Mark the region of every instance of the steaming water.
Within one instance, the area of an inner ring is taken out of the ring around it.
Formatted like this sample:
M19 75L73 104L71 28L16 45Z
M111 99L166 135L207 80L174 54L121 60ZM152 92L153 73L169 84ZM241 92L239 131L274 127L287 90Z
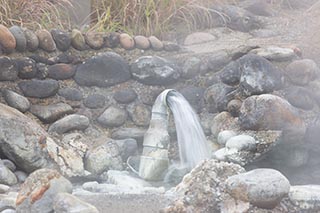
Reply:
M207 142L205 135L201 126L197 115L192 108L186 99L180 94L178 92L172 91L167 97L167 103L173 114L176 127L177 136L179 147L179 152L181 164L180 166L190 169L194 168L198 164L203 160L210 158L210 149Z

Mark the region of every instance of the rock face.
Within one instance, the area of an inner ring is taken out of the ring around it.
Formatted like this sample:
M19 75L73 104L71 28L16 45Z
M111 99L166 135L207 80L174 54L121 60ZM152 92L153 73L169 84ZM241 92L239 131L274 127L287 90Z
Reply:
M130 79L130 74L129 67L126 61L119 55L115 53L111 52L106 52L93 57L86 61L85 63L78 66L77 71L74 78L76 82L80 85L85 86L93 86L106 87L114 85L118 83L124 82Z
M232 176L227 179L226 184L227 190L230 195L235 198L243 201L248 202L258 207L270 209L274 208L281 200L285 196L289 193L290 188L290 184L286 177L279 172L275 170L271 169L255 169L255 170L237 175Z
M176 82L180 76L179 70L177 66L163 58L156 56L143 56L145 57L141 57L134 62L131 66L131 71L133 78L140 82L144 84L151 85L168 85L172 84Z
M65 178L55 170L44 169L40 169L32 173L26 180L21 187L16 201L17 207L17 212L31 212L38 213L49 212L53 211L53 201L55 197L58 193L64 192L71 193L72 191L72 184Z
M30 172L34 171L36 169L47 167L53 167L55 164L49 159L45 150L44 151L42 145L43 139L47 138L47 133L35 122L18 111L12 108L2 104L0 104L0 146L1 152L11 160L22 169L25 171Z
M59 88L59 82L55 80L32 80L28 81L23 81L18 83L18 85L22 91L24 95L28 97L41 98L46 98L52 96L56 94Z
M252 96L248 98L244 101L242 106L240 110L240 114L239 119L240 125L243 129L260 130L279 130L295 128L304 128L304 123L298 115L297 110L291 106L287 101L275 95L266 94L264 95L256 96Z
M56 195L53 201L53 209L55 213L66 213L70 212L85 213L99 213L99 211L95 207L90 204L89 204L70 194L61 192Z

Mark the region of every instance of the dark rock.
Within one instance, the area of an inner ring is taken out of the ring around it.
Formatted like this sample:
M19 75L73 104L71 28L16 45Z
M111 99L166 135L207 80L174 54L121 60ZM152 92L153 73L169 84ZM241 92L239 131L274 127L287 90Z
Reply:
M84 105L89 108L93 109L100 108L104 107L106 103L106 99L105 96L104 96L100 94L92 94L88 96L84 101Z
M294 128L301 129L305 129L303 120L299 116L297 110L289 103L285 100L275 95L265 94L266 95L252 96L246 99L245 99L240 110L239 120L240 124L243 129L254 130L285 130Z
M36 77L39 79L45 80L43 79L47 78L48 74L48 65L41 63L37 63L36 66L38 71Z
M289 193L290 188L290 184L286 177L279 172L275 170L271 169L256 169L251 171L229 177L226 182L226 188L228 193L233 197L242 201L249 202L254 205L261 208L272 209L280 203L281 199Z
M123 139L132 138L136 140L137 140L138 143L142 144L145 132L146 132L146 129L136 128L119 128L112 132L112 136L110 136L114 139L120 140Z
M129 138L128 139L120 140L116 140L115 142L119 148L119 150L121 157L123 161L123 162L127 162L127 160L130 156L134 156L137 155L138 151L138 147L137 142L135 139Z
M55 62L45 57L38 55L33 55L29 57L38 63L42 63L48 65L53 65Z
M222 82L228 85L234 86L233 85L239 84L242 72L241 65L239 61L237 60L238 61L234 61L230 62L227 66L225 66L220 74L220 78Z
M83 95L81 91L75 88L61 88L60 90L59 88L58 94L68 100L73 101L81 101L83 99Z
M188 86L190 87L186 87L178 91L183 95L197 113L201 112L204 102L204 89L200 87Z
M0 57L0 81L13 81L17 79L18 71L18 69L15 62L8 57ZM1 41L1 37L0 39ZM1 28L0 30L1 31ZM1 32L0 33L1 35Z
M121 47L127 50L130 50L134 48L135 46L135 42L133 38L129 35L125 33L123 33L119 35L119 40Z
M53 208L54 212L59 213L73 212L82 213L99 213L95 206L92 205L83 201L76 197L70 194L66 193L58 193L55 197L53 203Z
M182 48L176 43L171 42L165 41L167 42L163 42L163 46L164 44L163 48L164 50L170 52L178 51Z
M10 90L4 90L3 93L4 98L9 106L13 107L13 108L17 109L22 112L24 112L28 111L30 107L30 103L28 99L21 95Z
M127 109L132 120L137 126L148 126L151 118L151 109L150 107L143 104L132 104L127 107Z
M237 99L234 99L230 101L227 105L227 110L232 116L237 117L239 116L241 105L242 107L242 103L241 101Z
M51 34L53 38L58 49L62 51L65 51L69 49L71 45L71 37L70 37L69 33L62 31L58 29L52 29L51 32Z
M51 123L68 114L74 113L73 112L73 110L71 106L67 104L63 103L56 103L58 104L44 105L46 106L38 105L32 105L30 109L30 112L40 119L42 122L47 123Z
M285 96L289 103L298 108L300 108L306 110L312 110L314 106L314 102L309 92L306 88L295 86L296 87L291 87L286 90L286 92Z
M48 52L52 52L56 50L56 45L50 32L44 29L36 31L36 35L38 36L39 42L39 47Z
M59 88L59 82L55 80L31 80L29 81L23 81L18 83L18 85L22 91L25 96L29 97L42 98L46 98L52 96L54 96L57 92Z
M109 127L117 127L123 125L127 119L128 115L127 111L118 107L114 106L110 106L99 116L97 120L102 126Z
M59 134L61 134L74 130L84 130L87 128L88 128L90 122L88 118L87 117L82 115L72 114L73 115L69 115L59 120L54 123L49 127L48 132L55 132Z
M201 74L200 67L203 62L199 58L195 57L190 57L192 58L188 58L184 63L183 67L181 71L181 77L188 79L190 78L194 78L196 76Z
M110 48L114 48L118 46L120 43L120 34L116 32L111 32L110 35L109 33L105 39L105 42L106 46Z
M207 57L206 58L207 62L206 66L207 66L208 71L216 72L220 70L224 67L231 61L231 57L229 56L227 52L223 51L217 51L219 52L212 53Z
M31 79L36 77L38 71L36 66L36 62L32 59L27 57L23 57L25 58L20 58L16 60L16 62L18 70L18 74L19 78L26 79Z
M78 50L82 50L86 49L86 42L84 37L82 33L80 33L82 32L76 29L73 29L71 35L71 43L74 48Z
M0 45L2 48L4 52L8 52L9 53L13 51L16 47L16 42L15 38L8 28L1 24L0 25Z
M49 168L55 166L52 160L50 160L46 151L42 149L42 144L43 140L46 141L47 135L46 131L40 127L37 123L18 111L12 108L2 104L0 104L0 152L2 153L22 169L27 172L31 172L37 169L45 167Z
M136 47L139 49L145 50L150 48L150 41L144 36L138 36L140 35L136 36L135 35L134 39Z
M269 93L280 88L282 85L282 76L279 70L271 63L267 60L262 57L250 54L244 56L239 59L242 71L239 85L243 93L248 96L252 95L256 95L265 93Z
M99 54L89 59L84 63L78 66L74 79L79 85L86 86L95 86L106 87L114 85L118 83L124 82L130 79L130 73L128 63L119 55L115 53L111 52L104 52L106 53Z
M314 80L315 77L320 74L320 71L317 65L313 60L307 59L304 59L300 60L294 61L287 66L285 70L285 75L293 84L302 86L307 85L310 81Z
M179 68L174 64L163 58L156 56L145 56L141 57L133 63L132 63L131 67L131 71L133 78L140 82L144 84L151 85L168 85L172 84L176 82L180 76L179 72L180 72Z
M137 96L136 92L132 89L125 89L115 92L114 96L113 97L117 102L123 104L127 104L133 102L137 97Z
M76 66L75 66L71 64L67 64L59 63L61 64L57 64L49 66L48 71L48 77L57 80L63 80L68 79L73 77L76 71Z
M156 37L155 36L151 36L147 39L149 39L150 43L152 49L156 51L160 51L163 50L164 46L162 42Z
M88 46L93 49L98 50L102 48L104 44L104 37L103 33L96 32L92 31L93 32L88 32L85 36L85 40Z
M32 31L28 29L24 29L24 33L26 38L27 48L27 50L32 52L37 50L39 46L39 40L36 34Z
M56 57L55 58L55 63L73 64L77 64L82 63L80 58L78 57L80 56L72 55L71 53L67 53L65 52L61 54Z
M26 37L22 28L18 26L13 26L9 28L10 32L12 33L15 38L16 42L16 50L20 51L21 52L25 51L27 47L27 42Z
M26 180L21 187L16 201L17 208L17 212L31 212L35 213L52 212L53 210L53 201L55 197L58 193L63 192L72 193L72 186L71 182L62 176L55 170L45 169L41 169L32 173Z
M208 106L208 111L211 113L219 112L228 110L227 109L227 105L233 98L234 100L235 92L235 88L226 85L221 83L217 83L219 84L215 84L210 87L206 89L204 96L205 102Z

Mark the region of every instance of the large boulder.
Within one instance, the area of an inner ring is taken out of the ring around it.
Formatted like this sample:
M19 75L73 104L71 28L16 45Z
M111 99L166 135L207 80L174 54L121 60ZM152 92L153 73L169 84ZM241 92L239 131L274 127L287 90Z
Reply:
M290 184L286 177L276 170L270 169L257 169L244 173L232 176L227 179L226 184L227 190L230 195L235 198L252 204L261 208L265 208L270 209L274 208L276 205L280 203L281 199L289 193L290 188Z
M119 55L115 53L111 52L104 52L106 53L101 53L89 59L84 63L78 66L74 78L77 83L82 86L91 86L108 87L129 80L131 76L130 75L129 66L127 62Z
M179 69L176 65L161 57L157 56L143 56L136 60L131 66L131 71L133 78L140 82L144 84L151 85L170 85L174 83L178 80L180 76Z
M46 131L43 129L35 122L17 110L5 105L0 104L0 151L8 158L25 171L30 172L34 171L36 169L47 167L52 167L55 165L52 160L48 158L48 154L43 148L43 142L47 135Z
M281 98L281 97L269 94L263 94L265 95L253 96L248 98L244 101L240 110L240 114L239 119L240 125L243 129L256 130L276 130L301 129L305 129L303 120L299 116L297 110L289 103L284 99Z

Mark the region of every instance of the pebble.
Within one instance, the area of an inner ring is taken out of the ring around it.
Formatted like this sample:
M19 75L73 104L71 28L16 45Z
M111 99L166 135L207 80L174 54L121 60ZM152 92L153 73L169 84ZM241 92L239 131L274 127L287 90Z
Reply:
M52 29L51 32L51 34L53 38L58 49L62 51L65 51L69 49L71 45L71 37L68 33L58 29Z
M4 165L4 164L0 159L0 184L3 184L11 186L17 184L18 182L16 177L12 171Z
M73 112L73 110L71 106L65 103L55 103L57 104L43 105L32 105L29 111L43 122L46 123L51 123L68 114L74 113Z
M16 41L14 36L10 31L8 28L1 24L0 25L0 44L5 52L13 52L16 47Z
M77 30L78 29L73 29L71 35L71 43L74 48L78 50L84 50L86 47L86 42L84 37L81 31Z
M22 28L18 26L13 26L9 28L10 31L15 38L16 42L16 50L20 52L22 52L26 50L27 46L27 42L24 32Z
M0 57L0 81L13 81L17 79L18 73L18 69L16 65L14 60L13 60L8 57L4 56L5 57ZM0 30L1 32L1 28ZM0 39L1 41L1 37Z
M218 144L222 146L225 146L227 141L231 138L237 135L238 134L234 131L230 130L226 130L219 132L217 139Z
M44 29L36 31L36 35L38 36L39 42L39 47L48 52L52 52L56 50L56 45L52 36L50 32Z
M227 150L234 149L238 151L254 151L256 148L256 143L255 139L251 136L247 135L238 135L230 138L226 143L226 148Z
M146 50L150 48L150 41L144 36L137 35L139 36L135 36L134 39L136 47L136 48L144 50Z
M133 102L137 97L137 93L132 89L124 89L122 90L116 91L114 94L113 98L119 103L123 104L127 104Z
M147 39L149 39L150 43L152 49L156 51L160 51L163 50L164 46L162 42L156 37L155 36L151 36Z
M120 43L120 34L116 32L113 32L109 33L105 39L105 45L110 48L113 48L117 47Z
M129 112L129 115L134 123L135 124L138 126L148 126L150 122L151 116L151 109L150 107L143 104L132 104L127 107L127 111Z
M81 101L83 99L83 95L81 91L79 89L67 87L65 88L63 88L59 89L58 94L68 100L73 101Z
M127 138L129 139L120 140L116 140L115 142L119 148L119 150L121 157L124 162L127 162L127 159L131 156L133 156L137 154L138 152L138 145L136 140L132 138Z
M32 59L28 57L24 57L16 60L16 62L18 69L18 74L19 78L24 79L31 79L36 77L38 73L38 68L37 70L36 62Z
M85 106L91 109L103 108L106 104L106 97L100 94L91 94L83 101L85 102L83 102Z
M60 63L58 64L52 65L48 67L48 77L57 80L64 80L72 78L75 74L76 70L76 66L69 64Z
M24 29L24 33L26 38L27 46L27 50L31 52L36 51L38 49L39 45L39 40L36 34L32 31L28 29Z
M58 81L49 79L50 80L36 80L22 81L18 83L19 88L21 89L24 95L28 97L41 98L45 98L53 96L56 94L59 88L59 83Z
M114 139L120 140L123 139L132 138L136 140L140 144L142 144L145 132L146 132L146 129L138 128L116 128L112 133L111 137Z
M98 50L102 48L104 44L104 36L103 34L98 32L95 32L91 31L93 32L88 32L85 36L85 40L88 46L93 49L96 50Z
M315 76L319 75L320 71L318 66L317 65L313 60L307 59L303 59L301 60L297 60L290 63L285 69L285 75L289 80L291 82L296 85L305 86L303 85L308 85L310 81L314 80Z
M123 33L119 35L119 40L121 47L127 50L130 50L134 48L135 46L135 42L133 38L129 35L125 33Z

